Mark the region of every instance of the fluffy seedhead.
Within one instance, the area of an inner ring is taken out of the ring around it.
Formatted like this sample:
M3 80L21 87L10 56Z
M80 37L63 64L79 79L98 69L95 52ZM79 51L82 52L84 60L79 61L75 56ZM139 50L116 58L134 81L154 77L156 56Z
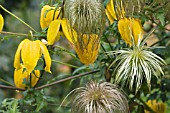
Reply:
M114 85L110 83L106 82L99 83L92 81L85 86L86 87L79 88L75 90L74 96L72 104L72 112L75 113L129 113L128 105L126 97L123 94L121 90L120 90Z
M85 34L96 34L98 35L102 33L103 28L105 24L105 17L103 5L97 0L67 0L65 4L65 17L69 20L71 25L78 33Z

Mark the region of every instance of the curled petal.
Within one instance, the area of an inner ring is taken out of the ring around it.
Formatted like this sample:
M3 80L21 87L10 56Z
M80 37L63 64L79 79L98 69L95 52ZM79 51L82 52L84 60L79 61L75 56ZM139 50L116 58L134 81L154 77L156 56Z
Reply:
M114 23L114 19L108 10L109 9L105 9L106 14L110 22L110 24L113 24Z
M47 36L48 45L53 45L55 41L58 41L60 37L58 36L59 34L58 35L59 31L61 22L61 20L55 20L51 22L48 29Z
M2 31L4 24L4 20L2 15L0 13L0 31Z
M61 26L62 24L62 29L64 34L67 39L68 40L70 40L68 41L72 43L72 44L77 41L77 34L75 30L73 29L71 29L71 27L67 19L63 18L65 19L62 19Z
M133 17L131 21L132 23L132 30L135 44L137 44L139 43L137 42L142 40L142 35L144 32L142 26L142 25L139 19L135 19ZM139 39L140 39L140 40L139 41Z
M120 33L122 38L125 42L131 46L131 35L132 35L131 31L130 20L126 18L119 20L118 25L118 29Z
M105 11L106 11L106 14L108 16L108 18L111 23L112 24L111 20L113 19L113 20L117 20L116 13L115 14L114 3L113 3L113 0L110 0L109 3L106 5L106 10ZM113 18L111 19L111 18ZM110 19L109 19L110 18ZM111 20L110 19L111 19Z
M52 7L48 5L47 5L43 6L43 8L41 9L40 24L41 28L43 29L49 26L49 25L53 20L58 19L56 18L60 15L59 14L61 7L60 7L55 11L55 7ZM54 13L54 11L55 12L55 16Z
M123 40L130 46L133 44L138 45L140 45L137 43L140 43L142 36L142 35L144 32L142 28L142 26L139 19L131 18L124 18L120 20L119 19L118 25L118 29L120 33Z
M78 56L79 57L81 62L87 65L94 63L95 59L96 60L98 53L99 48L100 46L99 39L98 35L94 34L83 34L82 38L81 36L81 40L79 40L76 44L75 42L74 47Z
M15 69L14 74L14 82L16 86L16 87L20 88L24 88L24 89L28 86L25 84L24 85L24 78L26 81L25 82L26 82L30 83L30 76L29 72L25 70L24 72L24 67L21 63L21 68L19 69ZM32 73L31 75L31 87L34 87L37 83L39 79L40 75L40 71L39 70L35 70L33 75Z
M19 45L16 52L14 60L14 66L16 69L20 69L21 67L20 62L20 58L21 54L20 56L22 47L25 43L26 41L26 43L30 40L26 39L22 41Z
M27 39L27 40L22 47L21 54L22 60L25 67L30 74L34 69L36 66L41 53L40 54L41 50L40 52L40 46L37 39L37 41L31 41Z
M37 41L39 44L42 52L44 56L46 66L45 67L45 71L49 72L50 73L51 73L50 69L51 65L51 58L49 54L48 49L46 47L41 41L37 40Z

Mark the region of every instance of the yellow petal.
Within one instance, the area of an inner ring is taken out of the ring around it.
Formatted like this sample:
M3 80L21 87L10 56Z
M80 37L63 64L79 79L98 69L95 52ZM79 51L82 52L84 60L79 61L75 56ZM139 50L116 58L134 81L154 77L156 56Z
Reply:
M62 19L61 26L62 24L62 30L64 34L67 39L68 41L69 39L69 42L73 43L72 44L77 41L77 35L76 31L72 28L72 30L70 25L71 24L69 24L67 19L63 18L65 19Z
M114 3L113 3L113 0L110 0L109 3L106 5L106 9L107 9L109 15L110 14L110 16L112 16L113 19L117 20L116 13L115 14ZM108 16L108 15L107 16ZM109 18L109 17L108 17Z
M22 47L26 41L26 43L30 40L26 39L22 41L19 45L15 54L14 63L14 67L17 69L21 68L20 62L21 58L20 56Z
M4 24L4 20L2 15L0 13L0 31L2 31Z
M58 16L60 12L61 8L60 6L56 11L55 11L55 7L52 7L48 5L47 5L43 6L43 8L41 9L40 24L41 28L43 29L49 26L49 25L53 20L57 19ZM55 12L55 16L54 17L54 12Z
M29 73L31 73L33 71L37 64L38 60L40 56L40 51L41 53L40 48L40 46L37 40L36 41L32 41L28 40L29 41L25 42L23 46L22 45L21 55L23 63L23 64Z
M110 22L110 24L113 24L114 23L114 19L110 13L106 8L105 11L105 12Z
M131 38L132 33L131 32L130 20L126 18L122 19L121 18L118 22L118 29L120 33L122 38L125 42L131 46L132 43Z
M100 45L99 40L100 42L98 35L94 34L84 34L81 38L81 40L80 40L76 43L74 45L75 50L78 55L79 58L81 62L87 65L92 64L93 64L96 59L97 58Z
M58 37L57 36L59 32L61 21L62 20L55 20L51 22L48 29L47 33L47 37L48 45L53 45L55 41L58 40L59 40L59 39L60 38ZM59 38L58 39L57 39L56 38Z
M51 58L47 48L46 47L42 42L38 40L38 42L40 46L42 52L44 56L46 66L45 67L45 71L51 73L50 69L51 67Z
M29 82L30 82L30 76L29 72L25 70L24 72L24 67L21 63L21 68L19 69L15 69L14 74L14 82L16 86L16 87L20 88L24 88L25 89L26 88L26 84L24 84L24 79ZM31 74L31 86L34 87L39 79L40 75L40 71L39 70L35 70L34 73L36 74Z
M37 83L40 77L40 71L38 70L34 70L34 73L31 74L31 87L34 87Z
M136 19L132 18L132 29L133 37L136 45L137 43L138 45L138 41L141 41L143 37L142 36L143 32L144 33L142 26L142 25L139 19Z

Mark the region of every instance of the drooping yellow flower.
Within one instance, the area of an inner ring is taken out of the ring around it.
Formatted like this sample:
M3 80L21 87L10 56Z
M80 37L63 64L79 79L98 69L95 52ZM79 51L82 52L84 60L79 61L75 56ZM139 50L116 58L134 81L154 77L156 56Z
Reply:
M52 7L48 5L47 5L43 6L43 8L41 9L40 24L41 28L43 29L49 26L49 25L53 20L57 19L57 18L59 15L61 7L60 7L57 9L54 8L56 7Z
M19 69L15 69L14 74L14 82L16 87L20 88L24 88L24 90L27 86L29 84L25 85L27 84L24 84L24 80L25 78L25 82L31 83L31 87L34 87L37 83L39 79L40 75L40 71L38 70L34 70L34 72L30 74L27 70L24 70L25 66L24 68L24 65L21 64L21 68ZM29 85L28 87L30 87Z
M41 11L40 24L42 29L46 28L47 27L48 27L47 36L48 45L52 45L56 42L54 41L58 41L60 37L60 36L64 36L63 32L61 31L60 30L61 20L59 15L61 10L61 7L60 7L57 9L54 8L56 7L50 7L49 5L45 5L42 9ZM55 16L54 14L55 12Z
M71 27L68 21L69 20L63 19L61 25L62 23L62 29L66 37L73 46L81 62L87 65L92 64L93 64L97 57L100 46L100 40L98 35L94 34L79 34L72 28Z
M136 46L142 39L142 35L144 31L143 30L141 23L139 19L131 18L122 18L124 19L120 19L118 22L118 29L120 33L123 40L130 46L132 46L133 42Z
M155 100L149 100L146 104L156 113L165 113L166 111L166 104L162 102L158 102ZM145 113L152 113L149 111L145 110Z
M113 24L114 20L118 20L125 17L125 12L122 0L110 0L106 6L105 12L110 22L110 24Z
M4 20L2 15L0 13L0 31L2 31L4 24Z
M23 64L28 72L31 73L34 69L36 66L39 59L42 55L43 54L45 62L45 71L49 72L50 73L51 73L50 69L51 65L51 59L48 51L45 45L39 40L33 41L26 39L22 41L19 45L15 55L14 63L14 67L17 69L19 69L23 67L19 64L22 62L20 62L22 59Z
M100 46L100 41L98 35L94 34L83 34L80 40L79 38L79 41L81 42L78 42L74 43L74 48L81 62L87 65L92 64L93 64L97 57Z

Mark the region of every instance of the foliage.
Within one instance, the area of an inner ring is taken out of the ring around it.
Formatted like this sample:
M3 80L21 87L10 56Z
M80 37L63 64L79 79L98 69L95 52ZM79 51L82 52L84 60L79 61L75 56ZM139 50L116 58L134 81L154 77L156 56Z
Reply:
M82 112L80 113L103 112L113 112L152 113L166 113L170 112L170 51L170 20L168 16L170 13L169 0L127 0L126 2L123 0L60 0L26 1L18 2L13 1L7 2L0 0L0 59L0 93L0 112L5 113L46 113L50 112L55 113ZM11 4L16 4L16 7L11 7ZM161 106L163 110L157 109Z

